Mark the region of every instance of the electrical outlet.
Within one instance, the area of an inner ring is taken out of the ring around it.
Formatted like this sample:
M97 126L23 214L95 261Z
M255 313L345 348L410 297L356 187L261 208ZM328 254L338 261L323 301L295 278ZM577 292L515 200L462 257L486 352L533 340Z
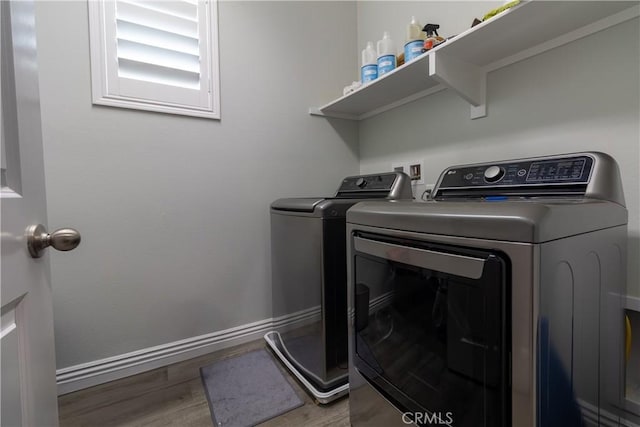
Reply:
M425 184L424 177L424 159L420 159L409 162L408 166L408 170L407 174L410 176L412 184Z

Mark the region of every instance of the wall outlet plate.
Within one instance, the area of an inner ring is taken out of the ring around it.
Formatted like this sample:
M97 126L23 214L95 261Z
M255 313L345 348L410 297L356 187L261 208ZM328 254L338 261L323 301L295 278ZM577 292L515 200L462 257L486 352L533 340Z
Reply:
M412 184L425 184L424 175L425 171L424 170L424 159L413 160L413 161L409 162L408 169L408 175L410 176Z

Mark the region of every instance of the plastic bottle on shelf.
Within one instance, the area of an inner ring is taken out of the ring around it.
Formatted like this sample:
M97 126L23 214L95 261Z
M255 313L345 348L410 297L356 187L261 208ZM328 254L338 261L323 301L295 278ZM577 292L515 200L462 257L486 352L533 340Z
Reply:
M395 47L388 31L384 31L382 40L377 41L377 53L378 77L382 76L396 68L396 56Z
M426 34L422 51L425 52L433 48L446 40L443 37L439 36L437 30L441 27L437 24L426 24L423 29Z
M422 26L416 18L412 15L411 21L408 25L406 31L406 36L404 48L404 58L406 63L419 56L423 53L422 50L424 43L424 34L422 30Z
M362 50L361 83L365 84L374 80L378 77L378 73L377 56L376 51L374 48L373 42L369 41L368 40L366 48Z

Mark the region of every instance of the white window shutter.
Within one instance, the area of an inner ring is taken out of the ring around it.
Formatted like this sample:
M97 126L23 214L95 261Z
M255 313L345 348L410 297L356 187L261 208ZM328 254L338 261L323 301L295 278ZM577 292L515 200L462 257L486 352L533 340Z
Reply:
M90 14L93 86L95 103L113 105L125 103L127 107L219 118L219 112L216 4L214 0L200 1L184 1L107 0L95 1L89 0ZM95 51L100 51L100 60L94 58ZM102 74L100 81L96 82L96 74ZM100 36L99 45L95 40Z

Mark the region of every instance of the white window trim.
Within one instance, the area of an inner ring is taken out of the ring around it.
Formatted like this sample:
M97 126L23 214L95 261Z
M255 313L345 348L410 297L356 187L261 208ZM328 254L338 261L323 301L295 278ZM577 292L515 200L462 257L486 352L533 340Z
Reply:
M115 41L115 35L111 34L113 40L107 39L107 31L114 32L105 25L105 20L109 13L105 8L114 0L87 0L89 13L90 46L92 89L93 104L125 108L216 119L220 119L220 89L219 66L218 25L218 0L205 0L210 5L206 9L208 15L202 19L208 20L207 31L209 50L207 54L208 60L202 66L203 72L208 72L209 78L209 101L206 107L187 106L168 102L152 101L113 93L109 93L109 81L111 77L107 66L108 54L105 43Z

